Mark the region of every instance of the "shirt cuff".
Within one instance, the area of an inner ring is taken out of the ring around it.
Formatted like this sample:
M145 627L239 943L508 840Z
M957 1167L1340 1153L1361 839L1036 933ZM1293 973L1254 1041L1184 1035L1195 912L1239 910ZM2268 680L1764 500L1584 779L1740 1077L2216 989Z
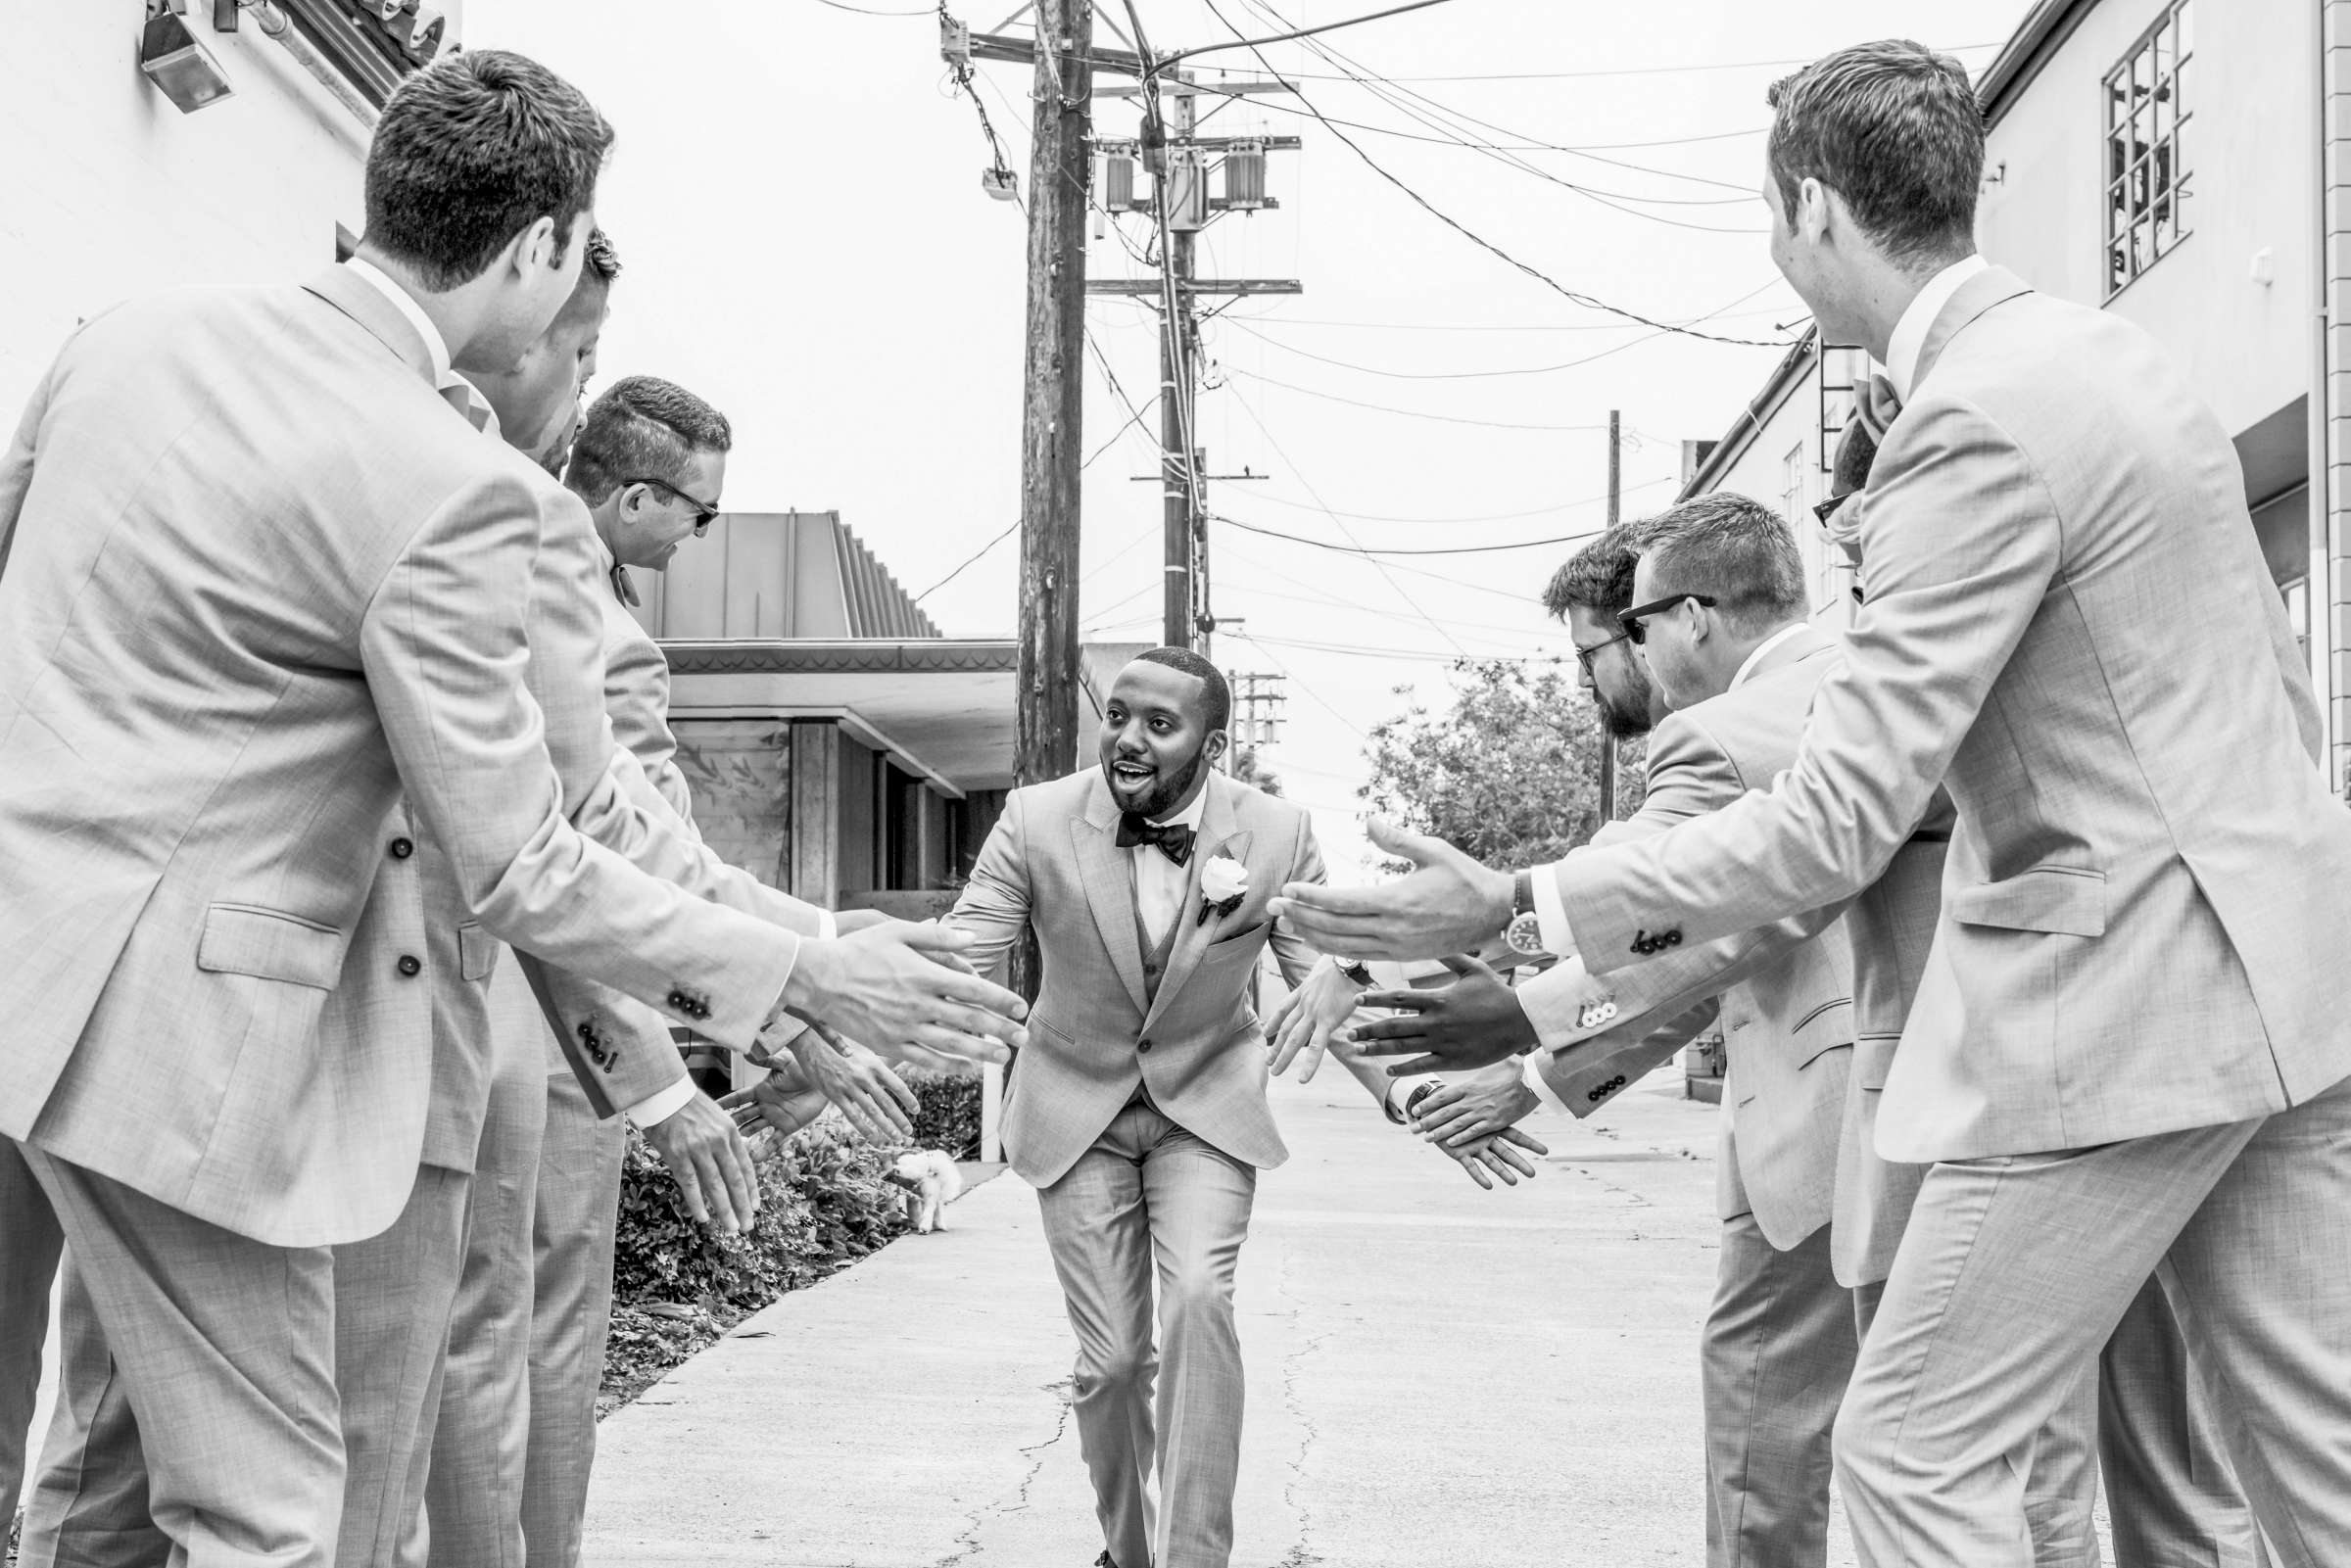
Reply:
M656 1125L681 1110L698 1092L690 1075L681 1078L631 1106L624 1108L622 1114L641 1130Z
M1424 1074L1392 1082L1383 1098L1383 1107L1390 1120L1400 1125L1410 1124L1404 1108L1415 1091L1425 1085L1433 1087L1442 1086L1444 1080L1438 1074Z
M1541 1069L1551 1059L1551 1052L1538 1050L1525 1057L1521 1074L1525 1083L1546 1107L1561 1114L1572 1115L1563 1101L1553 1088Z
M1533 896L1541 939L1546 951L1563 960L1576 952L1574 935L1568 921L1558 879L1558 863L1535 867L1531 874Z
M818 923L817 939L832 940L839 938L839 925L837 916L834 911L821 909L818 912Z

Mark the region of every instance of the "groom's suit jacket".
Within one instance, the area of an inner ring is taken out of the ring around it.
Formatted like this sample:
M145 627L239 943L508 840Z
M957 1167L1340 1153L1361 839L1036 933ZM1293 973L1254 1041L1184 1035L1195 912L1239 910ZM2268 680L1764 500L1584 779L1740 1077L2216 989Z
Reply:
M1289 983L1301 983L1318 955L1267 916L1266 905L1286 881L1321 881L1323 871L1307 811L1213 773L1166 973L1154 994L1147 985L1129 853L1115 846L1120 812L1098 768L1012 792L949 922L980 938L966 955L983 973L1000 979L1023 933L1033 928L1042 956L1042 984L1029 1019L1030 1039L1010 1074L1002 1134L1012 1165L1040 1188L1059 1179L1142 1087L1162 1113L1214 1147L1262 1169L1288 1157L1268 1104L1265 1038L1250 998L1249 978L1269 941ZM1202 867L1227 856L1246 869L1247 888L1235 912L1200 921Z
M639 872L567 819L541 708L524 689L534 562L564 494L522 457L473 431L436 393L422 344L344 307L354 283L331 273L305 287L176 293L117 308L77 332L39 388L0 467L0 946L1 1130L210 1221L280 1246L331 1243L380 1232L400 1211L414 1177L428 1099L430 1033L420 909L370 904L404 787L418 824L449 855L463 901L486 931L600 977L723 1042L748 1044L791 972L795 938ZM598 666L549 664L549 689L579 685L601 723ZM617 810L600 783L582 812Z
M1798 764L1773 787L1652 839L1571 855L1555 869L1581 955L1597 969L1640 964L1665 936L1696 943L1847 896L1879 877L1945 784L1956 810L1936 935L1879 1110L1879 1151L1910 1163L2067 1149L2276 1113L2351 1075L2351 1021L2335 981L2351 918L2351 821L2314 767L2318 714L2305 668L2247 516L2240 469L2228 435L2145 332L2115 315L2047 298L1994 267L1962 284L1929 331L1912 395L1881 444L1859 524L1864 599L1848 636L1847 666L1822 686Z
M1562 1047L1537 1068L1571 1111L1588 1112L1717 1020L1723 1028L1727 1060L1717 1195L1721 1218L1751 1212L1770 1245L1788 1251L1830 1221L1854 1034L1850 952L1830 911L1825 919L1781 921L1614 975L1594 975L1572 958L1519 986L1520 1001L1545 1045ZM1765 654L1741 685L1663 718L1650 736L1644 803L1632 819L1608 826L1594 843L1637 841L1718 808L1768 783L1794 760L1813 693L1843 657L1835 641L1807 626Z

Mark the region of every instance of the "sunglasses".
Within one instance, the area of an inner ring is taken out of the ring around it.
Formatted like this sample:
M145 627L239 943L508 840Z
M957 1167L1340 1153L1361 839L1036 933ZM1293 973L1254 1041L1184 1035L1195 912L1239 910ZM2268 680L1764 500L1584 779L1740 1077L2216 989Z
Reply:
M704 536L711 522L722 513L720 507L714 503L703 501L663 480L648 476L624 481L625 484L641 484L656 488L695 509L696 517L693 531L696 538Z
M1645 617L1660 613L1686 600L1707 607L1713 607L1717 601L1714 596L1694 593L1679 593L1621 612L1616 618L1625 635L1637 645L1644 645L1646 638Z
M1586 676L1594 675L1593 662L1598 653L1616 643L1632 640L1632 634L1627 632L1590 646L1573 646L1574 655Z
M1814 503L1811 508L1818 522L1824 525L1828 524L1834 515L1849 501L1859 495L1860 491L1850 491L1832 496Z

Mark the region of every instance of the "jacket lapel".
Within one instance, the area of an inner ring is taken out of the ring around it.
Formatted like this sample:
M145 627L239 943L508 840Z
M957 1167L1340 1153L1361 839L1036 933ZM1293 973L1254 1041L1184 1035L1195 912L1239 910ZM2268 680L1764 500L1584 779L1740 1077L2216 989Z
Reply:
M1086 812L1071 820L1070 829L1080 879L1096 927L1112 964L1140 1014L1150 1010L1134 915L1130 867L1116 843L1117 807L1098 775L1089 782Z
M1202 874L1208 861L1222 853L1245 864L1253 834L1238 829L1230 790L1237 788L1221 775L1212 774L1194 853L1187 869L1185 895L1176 912L1176 934L1175 946L1156 997L1145 1019L1146 1031L1186 982L1223 924L1214 919L1204 922L1199 919Z
M1952 338L1994 306L2033 291L2007 268L1989 266L1960 285L1936 317L1926 336L1912 379L1913 399Z

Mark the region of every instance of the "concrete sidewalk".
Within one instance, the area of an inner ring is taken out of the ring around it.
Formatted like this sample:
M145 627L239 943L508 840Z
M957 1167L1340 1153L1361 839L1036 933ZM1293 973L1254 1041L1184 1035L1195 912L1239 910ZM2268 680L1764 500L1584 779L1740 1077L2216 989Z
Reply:
M1661 1074L1586 1124L1540 1113L1528 1125L1554 1149L1537 1181L1488 1194L1384 1118L1334 1066L1310 1086L1272 1090L1294 1158L1263 1180L1238 1290L1249 1395L1234 1568L1701 1564L1704 1553L1696 1337L1714 1274L1713 1109L1680 1099L1680 1078ZM597 1568L743 1563L788 1568L1086 1568L1102 1545L1066 1399L1073 1349L1030 1189L1005 1174L952 1207L943 1233L903 1239L826 1285L786 1298L614 1416L602 1427L585 1558ZM1840 1521L1831 1562L1851 1562Z

